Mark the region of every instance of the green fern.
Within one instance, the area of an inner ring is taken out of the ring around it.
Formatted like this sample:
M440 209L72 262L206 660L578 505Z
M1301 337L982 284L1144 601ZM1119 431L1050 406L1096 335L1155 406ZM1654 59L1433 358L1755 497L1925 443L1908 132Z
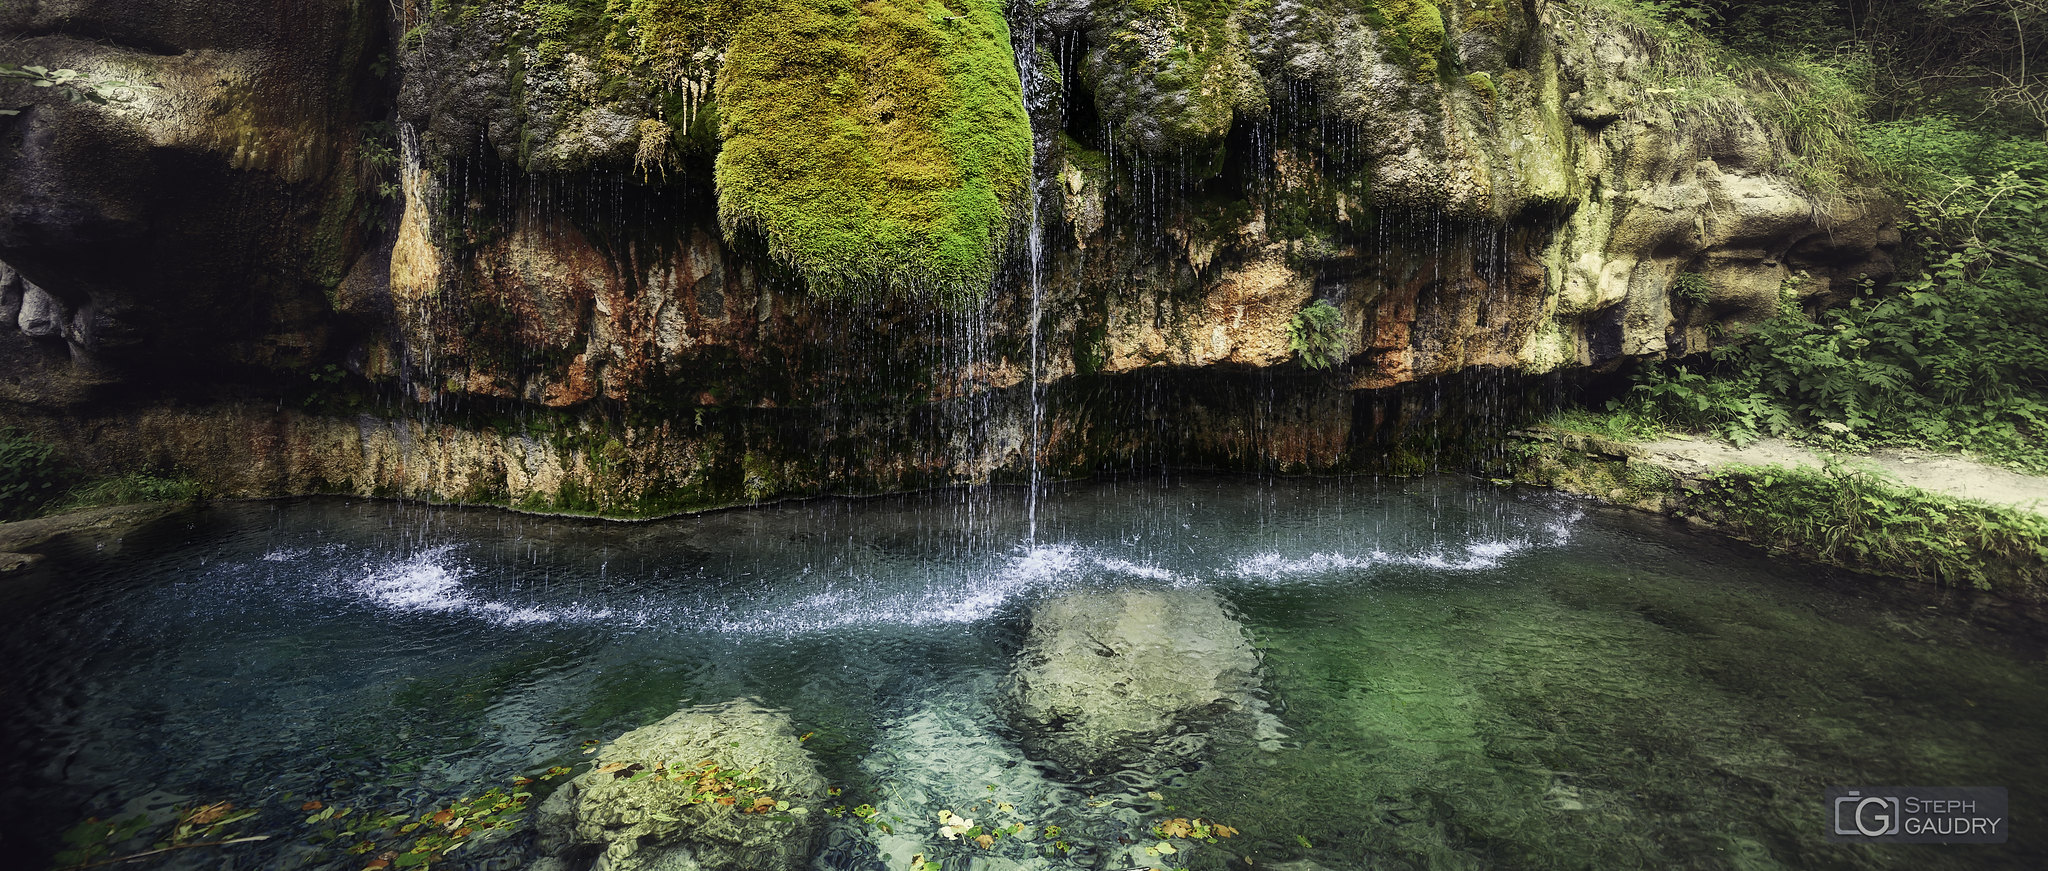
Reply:
M1317 300L1297 313L1286 326L1289 346L1300 358L1304 366L1314 369L1329 369L1346 359L1351 334L1343 324L1341 312L1327 300Z

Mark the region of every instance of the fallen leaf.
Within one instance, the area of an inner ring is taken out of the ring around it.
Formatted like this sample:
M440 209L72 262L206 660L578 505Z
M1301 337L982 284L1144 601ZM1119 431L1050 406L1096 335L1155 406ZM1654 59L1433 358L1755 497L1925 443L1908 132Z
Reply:
M532 784L534 782L532 778L524 777L523 776L514 778L513 782L515 786L523 786Z
M597 769L597 773L610 773L625 769L628 767L627 763L614 761L603 765Z
M221 802L211 805L205 806L194 811L188 819L190 823L202 826L208 825L218 821L234 808L230 802Z
M317 800L304 802L300 809L303 811L314 811L319 810L324 806L323 803Z
M431 821L438 824L445 824L454 818L452 811L446 810L442 810L431 816Z
M991 835L983 834L974 839L976 843L984 849L991 848L996 840Z
M365 871L376 871L376 869L384 869L390 866L390 860L380 859L372 859L365 867Z
M1211 828L1219 838L1228 838L1238 834L1238 830L1228 826L1217 824Z

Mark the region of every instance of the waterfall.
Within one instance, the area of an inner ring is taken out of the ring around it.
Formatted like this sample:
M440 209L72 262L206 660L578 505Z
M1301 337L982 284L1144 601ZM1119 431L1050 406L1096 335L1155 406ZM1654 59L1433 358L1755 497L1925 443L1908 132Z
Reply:
M1040 458L1044 409L1042 385L1043 368L1041 326L1042 313L1043 229L1041 224L1038 156L1043 152L1034 118L1033 129L1034 152L1027 191L1030 202L1027 248L1030 302L1028 352L1028 394L1031 418L1028 443L1025 449L1028 466L1025 545L1036 545L1036 516L1042 477ZM1031 119L1034 101L1042 95L1043 79L1038 66L1036 19L1034 15L1026 21L1027 32L1021 40L1013 33L1012 38L1020 79L1020 94L1026 117Z

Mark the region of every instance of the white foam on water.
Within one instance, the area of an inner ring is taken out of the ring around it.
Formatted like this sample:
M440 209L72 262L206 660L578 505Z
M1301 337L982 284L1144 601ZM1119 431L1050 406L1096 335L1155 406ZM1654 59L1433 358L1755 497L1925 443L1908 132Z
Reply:
M569 621L582 622L611 619L617 616L611 609L574 604L557 608L525 606L478 597L465 582L475 571L453 559L454 544L425 549L403 559L365 566L362 576L344 581L345 587L369 603L384 610L402 613L467 614L506 626Z
M960 564L926 576L921 587L911 590L879 590L880 583L869 577L852 576L815 594L787 604L752 611L711 604L703 622L735 635L777 634L790 636L861 627L962 625L981 622L994 617L1020 599L1088 582L1135 580L1179 586L1197 585L1201 581L1152 565L1105 554L1074 544L1023 545L988 565Z
M1239 579L1266 583L1284 583L1300 580L1317 580L1340 574L1349 576L1383 566L1403 566L1462 572L1494 570L1516 555L1536 549L1559 547L1569 543L1574 525L1585 515L1582 509L1574 509L1563 516L1541 523L1541 537L1481 538L1448 548L1441 546L1409 553L1392 553L1376 548L1364 553L1320 551L1305 555L1266 551L1237 560L1231 573Z
M1053 586L1077 574L1084 562L1071 545L1045 545L1023 548L987 571L976 571L972 565L956 567L949 573L928 575L921 588L907 591L878 591L875 579L857 575L797 601L756 611L739 611L728 606L712 606L720 612L712 622L728 634L808 634L848 628L883 625L916 626L976 623L996 615L1014 598Z
M665 584L641 598L616 605L581 600L557 604L521 604L502 600L476 588L475 571L458 557L455 544L426 548L403 558L371 560L353 577L341 572L340 587L375 607L394 613L462 615L508 626L601 622L618 627L710 630L731 636L801 636L864 628L969 625L993 619L1022 600L1078 586L1137 584L1186 588L1210 583L1203 577L1111 551L1070 543L1018 545L1007 553L930 565L921 577L878 576L870 566L851 567L834 576L795 566L786 581L762 591L743 592L712 579L688 593ZM1381 567L1404 566L1458 572L1490 571L1526 550L1565 544L1580 512L1544 520L1532 537L1493 537L1406 553L1370 548L1320 550L1308 553L1268 550L1231 560L1226 553L1214 574L1264 584L1340 582ZM294 562L321 548L277 548L261 558L271 562Z
M1279 583L1297 579L1326 577L1334 574L1363 572L1382 566L1405 566L1464 572L1497 569L1507 558L1530 549L1532 545L1528 538L1472 541L1455 551L1439 548L1413 553L1391 553L1376 549L1364 554L1350 554L1335 552L1316 552L1302 557L1268 551L1239 560L1234 567L1234 575L1245 580Z

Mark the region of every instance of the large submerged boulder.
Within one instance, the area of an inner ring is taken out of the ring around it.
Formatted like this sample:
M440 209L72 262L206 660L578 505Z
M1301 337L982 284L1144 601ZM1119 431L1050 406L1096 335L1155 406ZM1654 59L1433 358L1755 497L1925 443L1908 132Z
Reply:
M745 699L684 710L656 723L625 733L601 750L591 770L564 785L541 805L534 821L547 857L534 867L598 871L716 871L779 871L798 868L808 860L816 831L817 807L827 787L786 715ZM704 771L707 764L758 783L705 798L696 777L680 776ZM787 803L787 807L763 812L747 812L761 798Z
M1224 714L1255 711L1259 661L1241 626L1209 591L1129 589L1068 595L1046 601L1033 610L1025 648L1009 679L1015 715L1030 735L1026 743L1053 760L1074 770L1094 768L1141 753L1165 738L1188 732Z

